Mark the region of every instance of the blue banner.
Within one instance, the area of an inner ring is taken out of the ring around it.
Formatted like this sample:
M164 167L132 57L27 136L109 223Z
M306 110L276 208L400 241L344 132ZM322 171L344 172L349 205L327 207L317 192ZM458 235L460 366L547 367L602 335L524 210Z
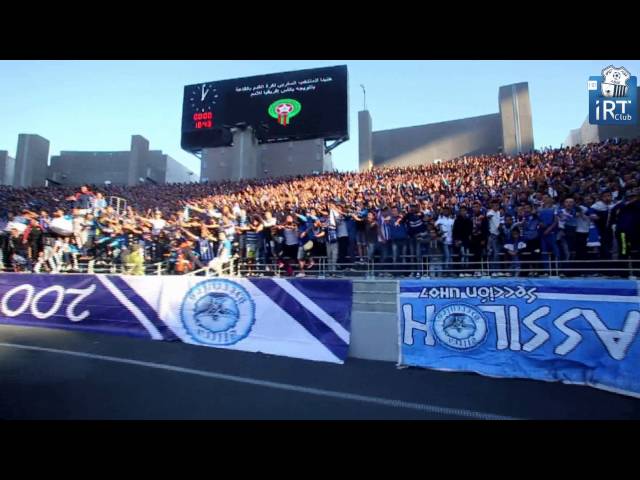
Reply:
M399 364L443 370L468 371L494 377L516 377L587 385L619 393L640 397L640 341L638 335L640 324L640 299L637 282L625 280L479 279L401 280L399 294Z
M0 274L0 323L65 329L114 334L159 340L177 340L197 345L257 352L338 363L343 363L349 351L352 295L352 283L346 280L254 279L229 279L186 276L153 276Z

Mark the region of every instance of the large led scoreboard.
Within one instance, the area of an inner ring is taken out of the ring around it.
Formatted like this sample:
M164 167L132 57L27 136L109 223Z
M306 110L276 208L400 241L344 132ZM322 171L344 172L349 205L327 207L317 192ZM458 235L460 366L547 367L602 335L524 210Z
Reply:
M327 140L348 140L348 77L346 65L208 82L184 86L181 148L194 152L207 148L230 145L232 141L231 128L251 125L260 143L321 138Z

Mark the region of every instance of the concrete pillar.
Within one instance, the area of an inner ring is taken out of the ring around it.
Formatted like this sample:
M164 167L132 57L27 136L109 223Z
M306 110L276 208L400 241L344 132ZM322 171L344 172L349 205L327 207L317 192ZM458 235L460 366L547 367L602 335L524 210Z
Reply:
M358 112L359 149L359 170L362 171L368 170L373 164L372 132L372 119L368 110Z
M12 186L13 182L15 166L15 159L9 156L7 151L0 151L0 185Z
M41 136L34 134L21 134L19 135L14 172L14 186L19 187L36 187L45 186L47 176L49 148L49 141Z
M503 152L507 154L515 154L521 152L527 152L534 149L531 109L528 87L528 83L524 82L510 85L501 86L499 90L499 105L502 125L503 143Z
M139 177L145 178L147 172L141 171L146 164L146 159L149 153L149 141L145 138L139 135L133 135L131 141L131 145L128 169L128 185L133 186L139 184Z
M200 178L210 181L251 179L261 176L262 169L257 140L251 127L244 129L233 129L233 146L204 149L202 153Z

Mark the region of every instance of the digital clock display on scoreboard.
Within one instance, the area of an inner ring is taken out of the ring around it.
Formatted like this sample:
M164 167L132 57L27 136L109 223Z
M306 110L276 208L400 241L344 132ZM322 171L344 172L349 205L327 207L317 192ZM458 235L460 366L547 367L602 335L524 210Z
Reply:
M189 85L184 88L182 128L182 148L191 151L230 144L232 138L228 129L241 125L252 126L260 143L318 138L333 140L348 138L348 78L346 65L225 80Z

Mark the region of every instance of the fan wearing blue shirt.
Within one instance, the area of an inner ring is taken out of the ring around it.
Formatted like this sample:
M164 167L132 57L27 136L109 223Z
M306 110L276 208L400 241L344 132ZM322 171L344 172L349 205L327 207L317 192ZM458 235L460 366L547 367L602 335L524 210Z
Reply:
M543 196L543 205L538 212L538 217L542 226L541 230L540 247L542 260L546 262L546 269L550 271L551 265L549 253L553 253L554 258L558 258L559 251L556 239L558 220L557 210L554 205L553 199L548 195Z

